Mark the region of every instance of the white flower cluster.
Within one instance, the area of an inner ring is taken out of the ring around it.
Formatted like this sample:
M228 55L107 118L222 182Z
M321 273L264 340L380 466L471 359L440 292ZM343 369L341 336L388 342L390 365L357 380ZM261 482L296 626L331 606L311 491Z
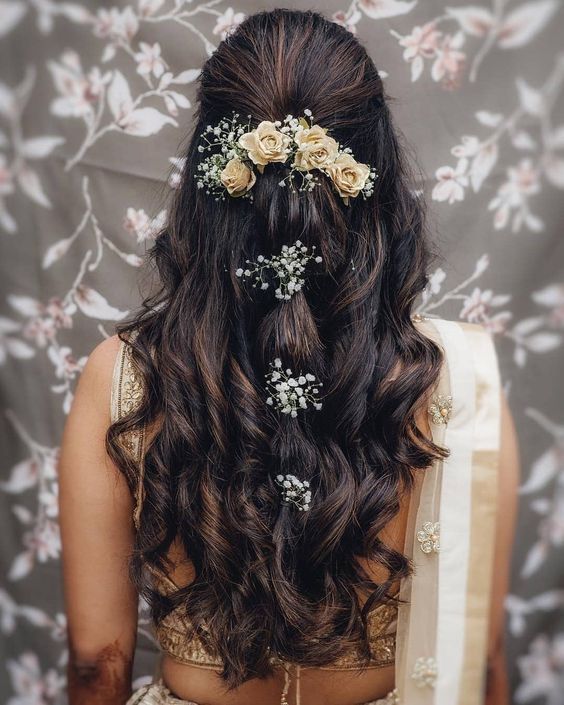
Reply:
M223 175L229 163L233 160L239 162L246 158L246 152L239 143L239 138L250 130L250 114L248 117L249 123L243 125L239 120L240 114L234 112L231 118L224 118L216 126L208 125L200 137L202 143L197 147L200 153L210 152L211 154L201 161L197 168L196 180L198 188L205 189L206 193L215 196L216 200L224 200L227 187ZM238 194L252 199L251 191L245 189L244 193Z
M258 287L263 290L269 289L270 284L265 278L265 273L270 269L278 279L278 286L275 290L276 299L289 300L297 292L301 290L305 282L304 273L307 264L311 259L318 263L322 262L321 256L315 256L316 245L311 245L311 251L298 239L292 246L284 245L280 254L271 257L257 256L257 262L246 261L247 267L237 269L235 273L237 277L251 278L253 287Z
M289 474L284 475L280 474L276 476L276 482L282 489L282 497L284 502L296 505L299 511L308 511L310 508L311 498L310 483L306 480L301 482L295 475Z
M366 198L372 195L377 174L369 165L356 161L349 146L344 148L328 133L328 129L314 123L311 110L305 109L303 117L297 118L289 114L283 120L261 121L255 129L250 129L251 115L245 125L239 122L239 114L234 113L231 119L223 118L217 126L208 125L201 137L203 143L197 148L201 153L212 152L198 166L196 177L198 188L206 188L206 193L215 195L217 200L224 200L226 191L230 196L252 198L252 190L258 177L269 164L280 163L290 168L287 175L278 182L280 186L289 186L300 191L311 191L319 181L319 172L326 175L346 204L361 194Z
M267 388L269 395L265 402L283 413L295 418L299 409L307 409L310 405L319 411L322 407L322 403L318 401L319 390L323 382L315 382L316 378L312 373L301 374L294 377L291 368L283 369L281 358L276 358L273 363L270 363L271 371L265 375L267 382Z

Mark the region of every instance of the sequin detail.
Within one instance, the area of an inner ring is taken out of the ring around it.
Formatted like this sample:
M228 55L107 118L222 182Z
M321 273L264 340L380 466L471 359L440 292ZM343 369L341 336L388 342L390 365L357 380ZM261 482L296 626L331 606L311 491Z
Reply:
M411 677L419 688L432 688L435 686L438 670L436 660L432 657L421 657L416 660L414 667L414 670Z
M137 410L142 400L143 392L142 379L133 361L130 346L124 343L121 352L119 379L117 394L117 419L121 419ZM142 457L144 435L142 431L132 431L122 435L121 440L122 445L133 457L136 461L140 461Z
M450 419L453 406L452 400L452 396L448 395L439 395L433 399L429 409L429 413L434 424L439 425L446 425Z
M433 552L438 553L440 549L440 522L425 522L422 527L422 528L417 534L417 539L420 545L420 549L425 553L428 554Z
M366 705L400 705L398 690L395 689L389 693L384 699L379 699L373 703L369 703Z
M188 642L185 635L191 628L186 617L173 610L157 625L156 636L162 650L181 663L217 670L222 668L223 664L221 660L207 649L201 637L196 632ZM378 668L393 664L395 660L395 621L397 617L397 604L392 603L380 605L369 614L370 644L372 659L366 668ZM342 656L330 665L319 667L320 670L357 670L362 660L355 648ZM155 588L166 593L173 587L169 581L161 580L154 574ZM279 666L285 664L274 654L270 659L272 665Z
M115 386L113 391L112 408L113 421L123 418L137 410L142 400L143 394L143 380L133 360L130 344L122 342ZM138 474L130 480L134 488L135 502L133 517L134 523L138 529L144 496L143 480L144 470L143 462L145 439L145 427L124 433L120 436L120 442L123 447L132 457L137 464Z

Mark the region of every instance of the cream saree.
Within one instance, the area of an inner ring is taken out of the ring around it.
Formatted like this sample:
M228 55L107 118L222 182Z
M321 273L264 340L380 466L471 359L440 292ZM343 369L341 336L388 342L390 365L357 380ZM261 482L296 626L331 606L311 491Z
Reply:
M396 689L385 698L365 705L483 705L487 654L487 643L497 500L500 429L500 385L496 355L491 338L483 328L470 324L417 317L416 325L444 350L444 365L429 410L434 442L449 448L450 456L419 474L410 503L405 550L414 567L413 575L401 583L396 655ZM154 684L137 691L131 698L128 705L192 705L173 697L156 676ZM121 390L114 395L112 418L120 416L119 404L129 407L140 390L132 372L130 378L125 374ZM122 366L132 362L121 352Z
M411 504L405 551L413 560L414 574L403 582L400 595L404 603L400 608L397 637L396 670L397 700L403 705L481 705L484 701L487 642L497 499L500 428L500 385L496 355L489 334L479 326L435 319L419 321L422 330L445 351L445 363L430 411L434 441L450 449L450 455L422 474Z

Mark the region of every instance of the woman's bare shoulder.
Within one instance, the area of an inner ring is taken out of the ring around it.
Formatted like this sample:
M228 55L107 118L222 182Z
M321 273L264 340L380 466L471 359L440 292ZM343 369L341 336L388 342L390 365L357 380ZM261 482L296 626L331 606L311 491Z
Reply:
M78 381L74 399L69 415L70 425L74 426L73 421L80 423L92 423L95 417L97 423L109 425L111 391L114 367L120 347L121 341L116 334L105 339L96 345L89 355L87 361Z

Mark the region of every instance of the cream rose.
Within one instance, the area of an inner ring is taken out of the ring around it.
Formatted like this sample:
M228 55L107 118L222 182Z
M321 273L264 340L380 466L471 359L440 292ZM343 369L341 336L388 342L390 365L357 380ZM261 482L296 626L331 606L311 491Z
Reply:
M332 163L325 167L324 171L329 175L340 194L348 204L348 197L356 197L365 186L370 174L370 169L368 165L357 162L349 153L342 153Z
M226 165L220 174L220 178L223 185L227 190L230 195L235 197L244 195L256 183L256 177L253 171L240 160L237 158L232 158Z
M246 150L251 161L259 166L259 171L262 171L265 165L272 162L285 162L288 156L289 146L291 142L291 138L287 135L279 131L274 123L269 121L261 121L255 130L244 134L239 139L239 145Z
M312 127L300 130L294 135L294 140L298 147L294 160L294 166L302 170L323 169L329 164L333 162L337 156L339 147L337 141L326 134L326 130L318 125L313 125Z

